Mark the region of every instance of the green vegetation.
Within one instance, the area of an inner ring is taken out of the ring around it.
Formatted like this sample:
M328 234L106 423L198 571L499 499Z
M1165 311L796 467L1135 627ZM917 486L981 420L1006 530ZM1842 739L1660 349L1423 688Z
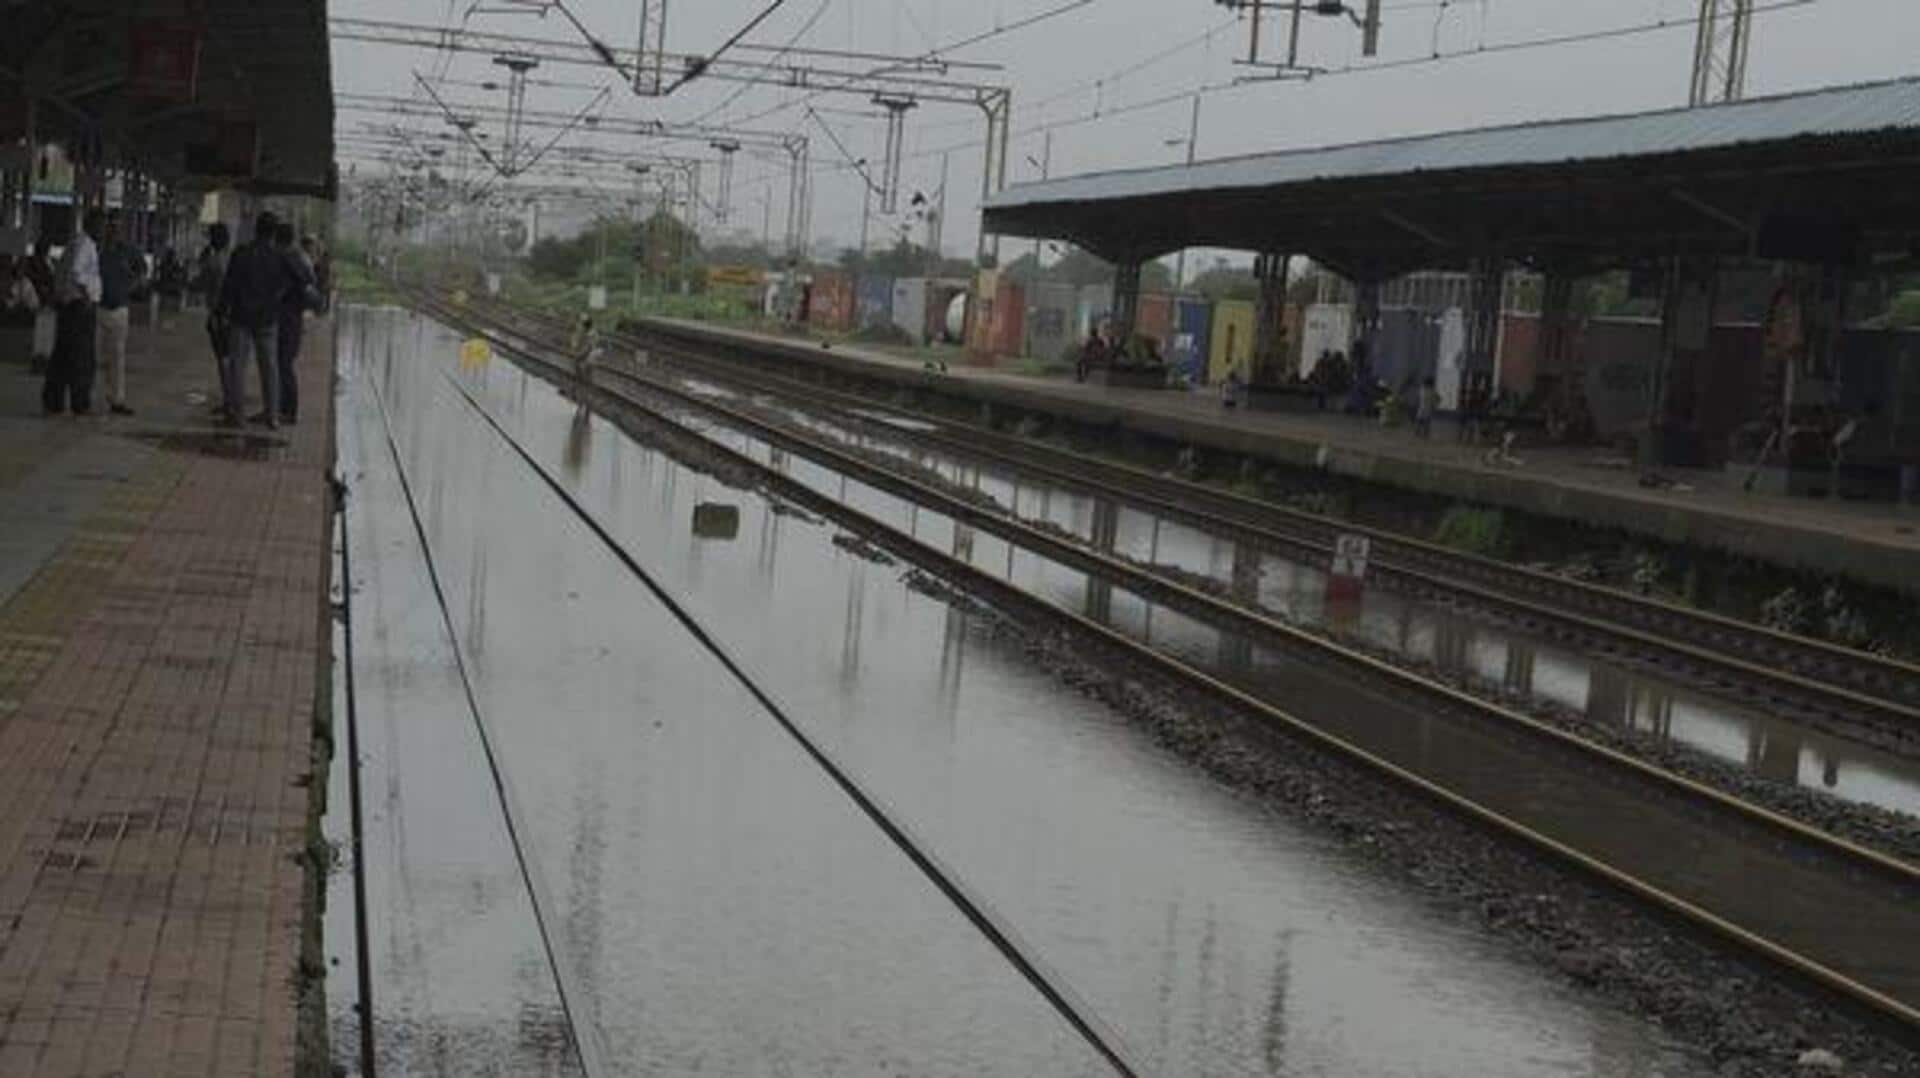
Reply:
M1496 558L1506 557L1514 542L1505 514L1500 510L1456 504L1445 511L1434 530L1433 541L1456 550Z
M1911 328L1920 327L1920 290L1900 292L1892 298L1884 318L1884 325L1889 328Z
M336 253L333 262L333 280L337 302L374 305L394 304L400 301L387 281L369 268L362 257L345 257L343 253Z
M577 235L565 239L548 237L535 243L528 255L527 266L535 276L550 282L565 282L583 286L603 282L610 292L631 291L637 273L643 290L674 292L704 288L703 259L699 237L680 220L662 211L641 222L605 215Z

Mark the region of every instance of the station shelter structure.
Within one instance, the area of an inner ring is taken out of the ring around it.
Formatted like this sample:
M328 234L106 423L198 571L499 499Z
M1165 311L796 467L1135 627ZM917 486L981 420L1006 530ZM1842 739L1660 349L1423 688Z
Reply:
M1668 111L1515 125L1057 178L1013 186L986 201L983 226L995 234L1072 242L1117 266L1109 305L1115 333L1129 336L1141 320L1140 271L1144 262L1180 248L1209 247L1251 251L1258 283L1248 367L1254 385L1299 378L1299 362L1290 362L1286 297L1290 268L1302 259L1345 278L1354 299L1343 333L1366 351L1392 350L1381 298L1420 276L1462 280L1462 375L1491 386L1511 278L1519 270L1538 279L1538 314L1518 344L1527 379L1574 436L1629 435L1644 464L1708 463L1824 467L1841 451L1896 486L1920 473L1920 336L1860 325L1863 298L1920 267L1920 79L1902 79ZM1584 325L1574 309L1577 282L1621 269L1655 314L1641 326ZM1747 294L1760 278L1764 310L1748 324L1733 324L1724 311L1736 280Z
M337 189L333 139L334 114L325 5L303 0L14 0L0 3L8 33L0 37L0 254L23 255L40 240L59 249L86 210L111 208L122 216L124 236L149 253L174 244L188 256L204 212L237 223L269 197L333 200Z

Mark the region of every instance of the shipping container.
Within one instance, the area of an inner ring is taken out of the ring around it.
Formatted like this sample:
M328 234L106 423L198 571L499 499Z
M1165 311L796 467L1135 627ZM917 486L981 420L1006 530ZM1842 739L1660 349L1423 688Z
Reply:
M1139 335L1150 338L1163 357L1167 351L1172 331L1173 297L1162 293L1142 293L1139 297L1135 331Z
M1040 360L1057 361L1079 347L1085 336L1079 325L1078 292L1073 285L1054 282L1038 282L1027 287L1026 354Z
M883 329L892 325L893 278L880 276L863 276L858 279L856 290L856 327L862 330Z
M973 358L984 359L991 357L990 330L996 307L997 289L1000 275L998 269L980 269L975 275L969 286L961 337L967 351Z
M1299 337L1300 346L1297 370L1302 378L1309 377L1324 353L1349 353L1351 341L1352 308L1345 304L1313 304L1305 307Z
M1586 325L1579 344L1585 374L1583 387L1596 432L1604 438L1646 429L1653 373L1660 349L1661 326L1657 319L1594 319Z
M1024 346L1025 296L1022 287L997 272L983 270L979 277L967 320L968 351L976 358L990 361L999 357L1020 355Z
M1085 340L1097 327L1107 332L1106 324L1111 307L1111 287L1104 285L1084 285L1078 290L1075 338Z
M1524 399L1532 392L1538 379L1541 341L1541 319L1535 314L1506 313L1502 318L1500 343L1496 353L1496 383L1500 390Z
M1192 384L1202 384L1208 380L1209 344L1212 315L1211 303L1199 298L1182 298L1176 301L1172 337L1165 357L1177 376Z
M929 338L928 290L930 282L924 278L898 278L892 284L889 316L893 325L911 335L915 344L926 344Z
M809 296L807 318L808 324L823 331L844 332L854 328L856 309L853 279L846 273L838 271L818 271L814 274Z
M1254 335L1254 303L1243 300L1221 300L1214 304L1208 344L1208 381L1214 384L1225 381L1230 372L1237 370L1244 380L1248 375Z
M1373 337L1370 360L1374 378L1396 391L1404 387L1417 386L1422 379L1436 376L1441 342L1440 318L1424 310L1412 308L1388 308L1382 310L1379 330Z

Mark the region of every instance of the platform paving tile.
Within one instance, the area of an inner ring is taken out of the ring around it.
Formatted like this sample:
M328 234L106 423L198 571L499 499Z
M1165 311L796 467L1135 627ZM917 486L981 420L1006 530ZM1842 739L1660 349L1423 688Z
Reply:
M325 635L330 344L324 321L311 325L302 368L306 416L272 445L209 442L199 393L210 378L194 318L138 336L129 377L141 415L132 420L42 420L30 415L28 380L0 371L0 444L22 448L49 469L83 459L120 464L85 510L49 505L39 524L59 529L52 542L0 549L19 586L0 596L0 1076L250 1076L292 1074L295 1056L296 1000L313 730ZM32 491L37 477L14 461L0 493ZM22 497L9 510L31 513L36 500Z

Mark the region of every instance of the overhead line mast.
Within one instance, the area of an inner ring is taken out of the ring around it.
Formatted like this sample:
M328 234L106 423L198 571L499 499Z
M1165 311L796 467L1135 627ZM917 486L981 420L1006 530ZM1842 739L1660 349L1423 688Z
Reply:
M1744 97L1755 0L1701 0L1689 100L1693 107L1737 101Z

